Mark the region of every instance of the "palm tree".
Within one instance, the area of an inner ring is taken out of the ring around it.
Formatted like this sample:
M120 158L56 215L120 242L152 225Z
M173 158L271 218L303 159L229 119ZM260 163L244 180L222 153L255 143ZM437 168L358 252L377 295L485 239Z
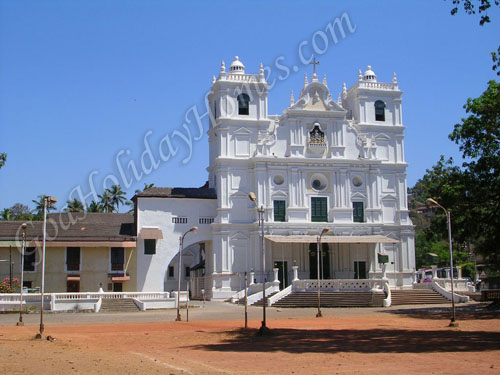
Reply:
M41 214L43 212L44 204L44 200L49 196L45 195L39 195L38 198L38 200L32 200L33 203L35 203L35 210L34 210L37 214ZM56 210L55 204L49 201L47 207L47 212L49 212L55 210Z
M149 184L145 183L144 184L144 188L143 190L139 189L138 188L135 192L135 194L138 194L144 191L153 187L154 187L154 183Z
M87 211L87 212L98 213L102 213L104 212L104 208L101 202L97 202L93 200L92 201L90 204L91 205L86 205Z
M100 204L101 204L104 211L105 212L114 212L115 208L115 206L113 203L113 198L109 189L106 189L102 195L98 195L98 196L101 200Z
M67 201L67 207L65 208L65 212L82 212L84 211L84 207L83 203L76 198L72 199L74 200Z
M110 192L111 198L111 202L116 209L116 211L118 211L120 204L124 204L125 203L127 199L126 198L124 190L123 192L120 185L113 185L108 191Z
M1 218L2 216L2 220L6 220L7 221L12 220L12 213L10 209L8 208L4 208L0 213Z

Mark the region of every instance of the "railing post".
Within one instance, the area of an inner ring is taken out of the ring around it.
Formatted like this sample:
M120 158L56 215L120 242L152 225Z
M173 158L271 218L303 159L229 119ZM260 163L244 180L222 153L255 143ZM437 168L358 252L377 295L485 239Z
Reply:
M253 285L255 284L254 279L255 281L255 273L252 269L252 271L250 271L250 280L249 285Z
M277 268L273 268L274 278L274 283L279 283L279 276L278 278L279 269Z
M432 270L432 278L434 279L438 279L437 274L437 266L435 265L433 265L431 266Z
M293 280L291 281L297 281L299 280L298 275L298 266L294 265L296 266L292 266L293 274Z

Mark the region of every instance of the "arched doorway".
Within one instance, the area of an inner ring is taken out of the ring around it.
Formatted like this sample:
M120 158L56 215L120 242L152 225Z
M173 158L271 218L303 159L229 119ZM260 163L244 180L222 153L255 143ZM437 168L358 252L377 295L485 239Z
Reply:
M330 254L328 244L323 243L321 244L322 248L321 250L322 256L322 260L320 263L320 273L321 279L331 279L330 270ZM309 248L309 253L310 275L310 279L317 279L318 275L317 274L317 243L310 243Z

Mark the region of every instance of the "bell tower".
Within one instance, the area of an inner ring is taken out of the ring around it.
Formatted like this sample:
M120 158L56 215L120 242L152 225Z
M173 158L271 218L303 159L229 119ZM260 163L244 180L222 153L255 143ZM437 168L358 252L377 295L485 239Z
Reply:
M220 157L231 158L246 158L250 157L257 140L260 128L267 128L269 124L268 113L268 84L265 79L263 64L260 65L258 74L246 74L244 63L236 55L229 67L229 71L226 71L226 66L223 60L218 77L213 76L211 90L208 96L208 102L211 113L210 128L208 132L209 138L210 159L209 164L209 183L212 188L216 186L215 160Z

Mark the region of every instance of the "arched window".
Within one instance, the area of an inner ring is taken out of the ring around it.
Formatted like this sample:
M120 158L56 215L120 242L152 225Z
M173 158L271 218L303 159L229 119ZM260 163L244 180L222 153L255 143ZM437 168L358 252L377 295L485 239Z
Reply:
M385 121L385 110L386 106L384 102L380 100L377 100L375 103L375 120L378 121Z
M239 95L238 95L237 99L238 103L238 114L241 115L249 115L249 103L250 99L248 95L244 93L243 93Z

